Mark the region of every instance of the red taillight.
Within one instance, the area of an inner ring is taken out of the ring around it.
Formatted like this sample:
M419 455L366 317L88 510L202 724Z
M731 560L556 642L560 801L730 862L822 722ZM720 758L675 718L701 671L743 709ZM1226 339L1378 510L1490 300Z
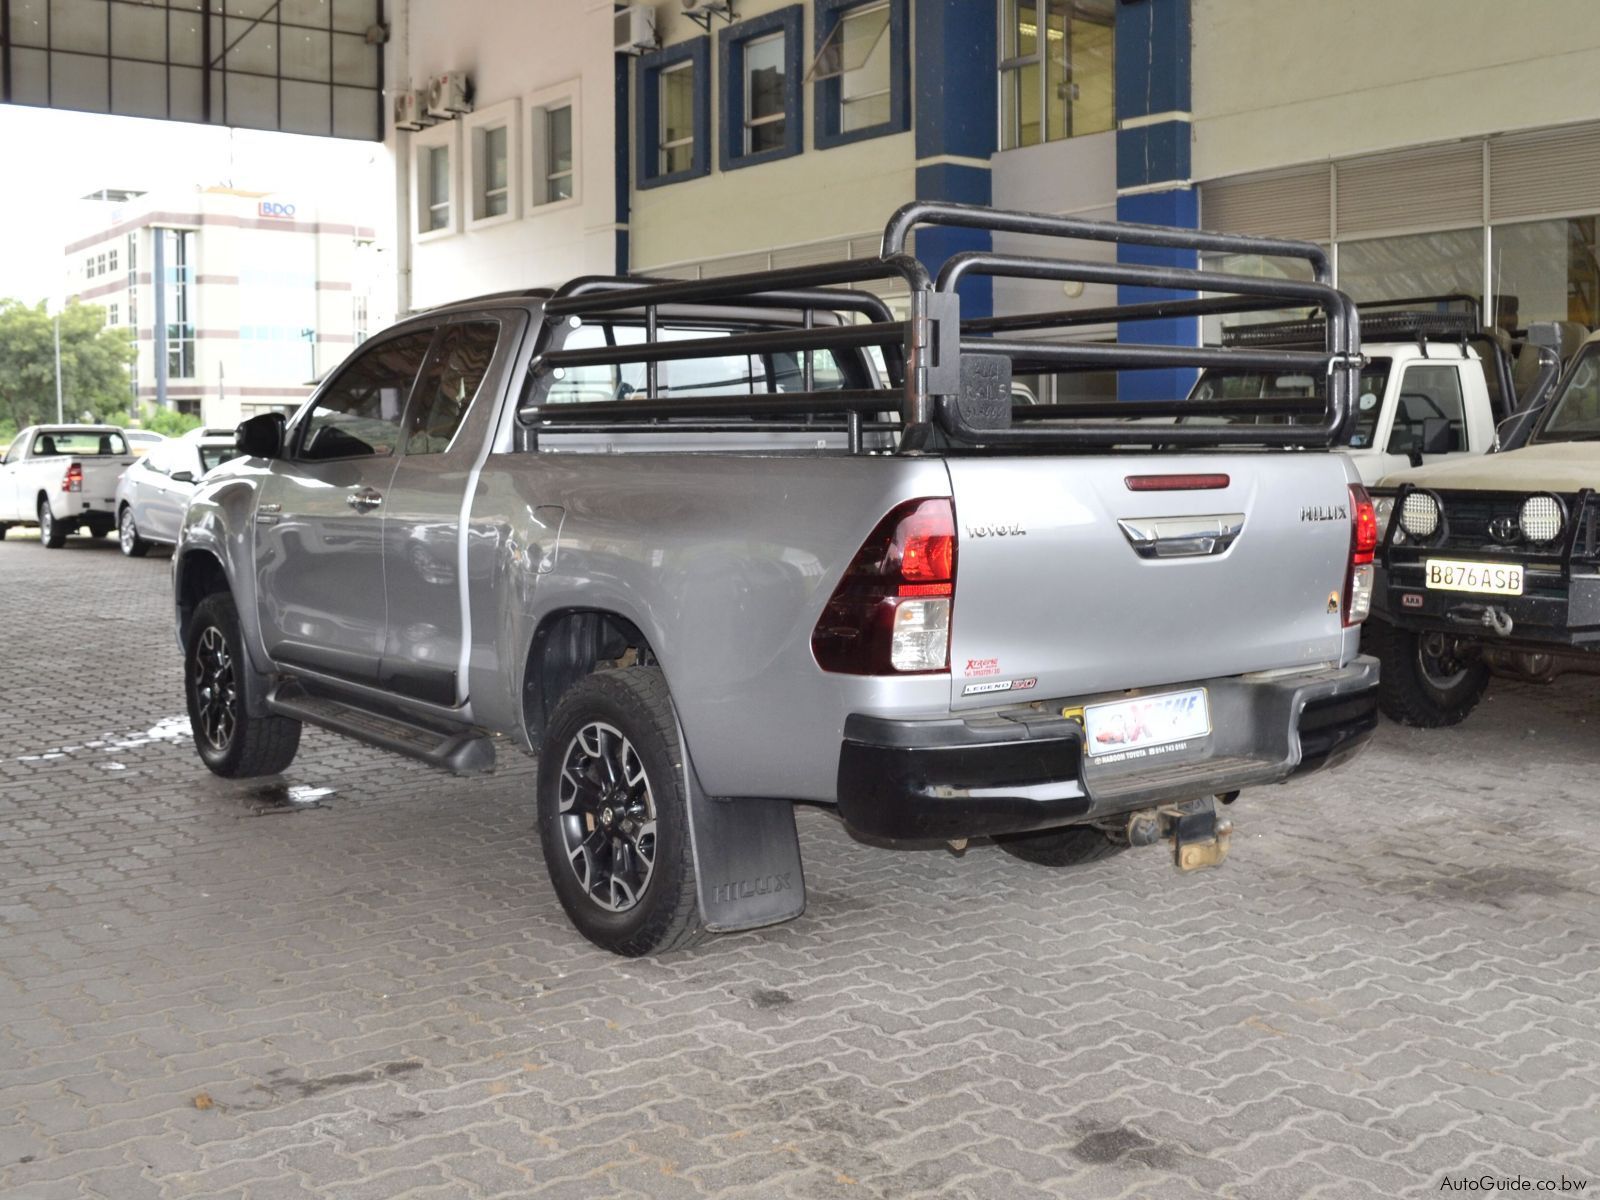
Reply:
M1346 627L1361 624L1370 613L1374 583L1374 558L1380 540L1375 506L1366 490L1360 484L1349 487L1351 526L1350 555L1343 604L1343 622Z
M81 492L83 488L83 470L81 464L75 462L69 465L62 481L61 490L65 492Z
M812 651L823 670L854 674L899 674L941 672L948 669L950 615L956 571L956 535L952 503L947 497L906 501L884 517L857 553L821 615L812 635Z

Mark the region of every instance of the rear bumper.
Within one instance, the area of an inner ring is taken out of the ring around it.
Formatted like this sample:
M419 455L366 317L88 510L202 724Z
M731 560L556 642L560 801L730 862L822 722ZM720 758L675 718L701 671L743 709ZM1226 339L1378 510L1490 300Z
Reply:
M1493 596L1431 590L1423 585L1421 565L1403 565L1387 570L1379 568L1374 591L1374 615L1399 628L1477 638L1490 645L1600 650L1600 575L1572 575L1559 591L1541 590L1518 596ZM1513 622L1509 635L1497 634L1485 616L1490 607Z
M1038 830L1282 780L1344 761L1358 751L1377 726L1377 660L1362 656L1348 666L1282 676L1231 678L1198 682L1207 689L1214 732L1182 750L1137 762L1096 763L1085 752L1082 726L1051 708L929 720L894 720L854 715L846 722L838 778L838 805L845 822L864 835L892 839L947 839Z

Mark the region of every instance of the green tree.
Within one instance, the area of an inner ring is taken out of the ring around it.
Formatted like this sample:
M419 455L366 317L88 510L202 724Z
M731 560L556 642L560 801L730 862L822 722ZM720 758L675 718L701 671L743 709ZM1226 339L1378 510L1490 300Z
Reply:
M70 422L87 416L92 421L123 420L130 408L129 367L136 355L129 330L105 326L105 309L73 301L60 314L60 339L63 415ZM43 303L31 307L14 299L0 299L0 425L16 428L56 420L54 321Z

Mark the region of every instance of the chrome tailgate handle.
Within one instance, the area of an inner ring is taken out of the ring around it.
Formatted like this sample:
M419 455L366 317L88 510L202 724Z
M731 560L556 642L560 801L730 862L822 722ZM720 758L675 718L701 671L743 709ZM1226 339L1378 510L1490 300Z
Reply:
M358 512L368 512L378 507L382 502L382 494L372 487L364 487L346 497L346 504Z
M1242 532L1244 514L1214 514L1214 515L1119 519L1118 525L1138 555L1145 559L1215 556L1226 552Z

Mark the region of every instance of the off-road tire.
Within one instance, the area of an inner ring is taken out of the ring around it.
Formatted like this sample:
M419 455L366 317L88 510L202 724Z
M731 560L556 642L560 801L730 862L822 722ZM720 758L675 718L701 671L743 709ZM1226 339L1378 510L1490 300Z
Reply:
M997 835L994 840L1003 851L1019 859L1038 865L1053 867L1066 867L1082 865L1113 856L1127 849L1127 844L1115 841L1103 831L1093 826L1078 825L1030 833Z
M186 632L184 646L185 696L197 752L210 771L224 778L246 778L278 774L290 765L296 754L301 736L301 722L278 716L251 716L245 711L243 672L251 669L245 655L236 608L231 595L220 593L206 597L197 607ZM219 745L207 735L202 713L202 687L205 682L201 649L209 630L219 635L232 665L232 693L221 698L221 702L231 706L231 734Z
M1490 681L1490 671L1480 660L1462 664L1457 677L1445 687L1423 668L1422 634L1394 627L1374 617L1367 622L1363 631L1364 648L1380 659L1379 705L1384 714L1398 723L1419 728L1438 728L1456 725L1465 719L1481 701Z
M130 505L123 505L119 511L117 528L120 551L127 557L144 557L152 545L140 536Z
M710 936L702 923L690 835L686 769L678 723L664 675L658 668L635 666L593 673L572 687L561 699L549 720L542 742L536 788L538 826L547 870L560 903L577 930L595 945L619 955L634 957L686 949ZM561 808L561 782L567 757L581 731L598 722L618 731L631 745L643 767L654 810L654 855L648 877L632 906L620 911L609 910L589 894L568 856L567 828Z
M41 545L51 550L63 547L70 532L67 526L55 518L47 500L41 499L38 506L38 515Z

